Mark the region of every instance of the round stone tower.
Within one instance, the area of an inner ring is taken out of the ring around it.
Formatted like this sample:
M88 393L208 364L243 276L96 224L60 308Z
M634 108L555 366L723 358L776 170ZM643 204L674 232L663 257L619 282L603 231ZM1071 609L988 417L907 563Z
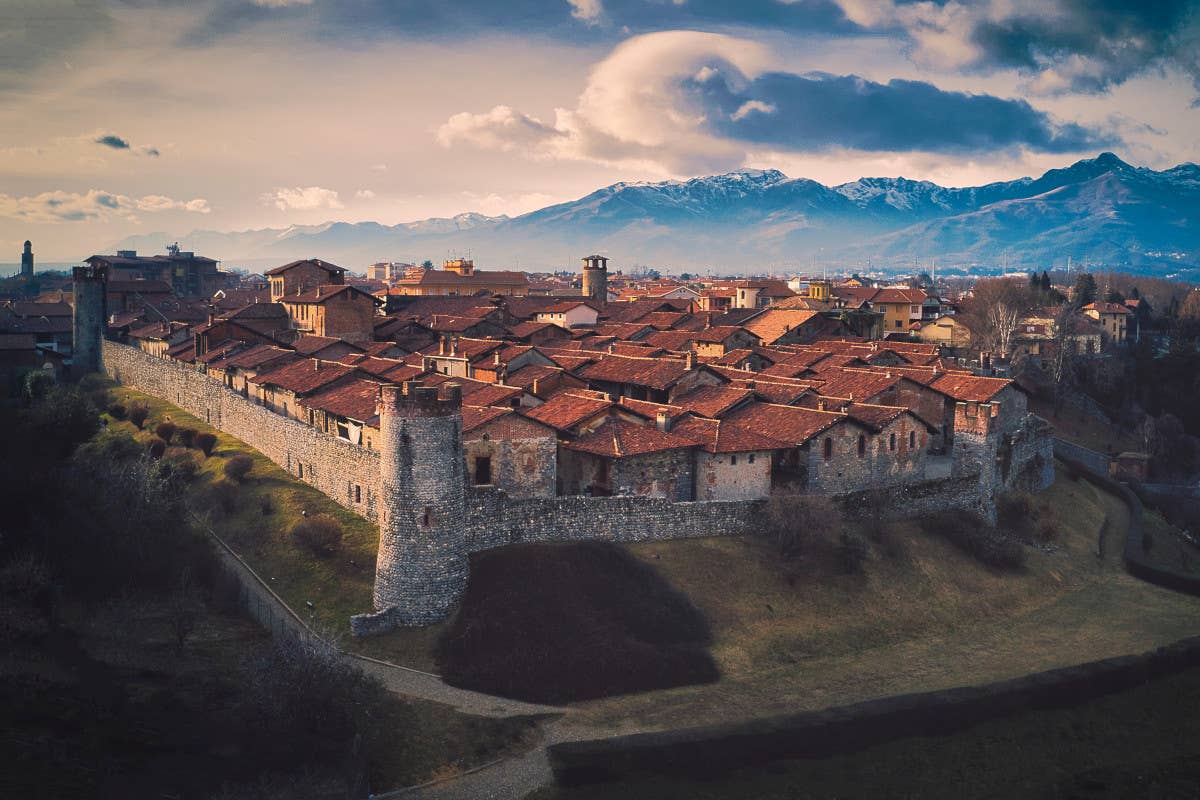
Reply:
M428 388L414 381L382 387L378 408L380 420L381 488L380 534L373 604L382 629L399 625L424 625L444 619L467 585L468 567L464 522L465 488L461 432L461 388L457 383Z
M100 372L102 365L102 338L107 319L106 300L107 266L82 266L73 268L73 340L71 373L73 377L78 378L91 372Z
M582 290L584 297L602 305L607 301L607 258L599 255L591 255L583 258L584 265L582 283Z

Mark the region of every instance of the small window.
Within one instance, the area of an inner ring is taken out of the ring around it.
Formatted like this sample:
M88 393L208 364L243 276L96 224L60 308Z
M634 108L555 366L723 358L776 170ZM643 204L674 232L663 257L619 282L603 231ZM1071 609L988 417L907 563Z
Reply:
M431 506L425 506L425 507L420 518L420 527L423 529L428 529L434 526L435 516Z
M915 448L916 444L916 440L915 431L910 431L909 438L909 448Z
M891 433L889 437L889 448L892 452L896 450L896 437L895 433Z
M858 456L863 457L866 451L866 439L865 435L860 434L858 438L857 446Z
M362 499L361 498L361 485L355 485L355 491L354 489L355 499L355 503L361 503Z
M748 463L753 464L755 461L755 454L752 453L748 455Z
M736 465L737 463L737 456L735 455L731 455L731 457L730 461L731 465Z
M832 438L828 437L824 440L823 447L823 454L826 461L830 460L832 456L833 446Z
M474 481L475 485L491 485L492 481L492 466L490 456L480 456L475 458L475 477Z

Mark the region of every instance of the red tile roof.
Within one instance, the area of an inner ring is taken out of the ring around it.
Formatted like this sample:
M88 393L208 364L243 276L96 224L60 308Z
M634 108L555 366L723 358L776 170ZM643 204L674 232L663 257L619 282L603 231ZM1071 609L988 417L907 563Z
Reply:
M759 337L763 344L770 345L791 331L806 324L815 317L819 316L819 312L813 311L774 309L769 308L760 314L744 322L742 326Z
M735 406L750 399L753 395L752 390L726 385L721 386L706 386L700 387L675 400L676 404L683 409L704 417L717 418Z
M291 262L263 273L267 276L278 275L297 267L304 265L312 265L331 273L345 273L344 268L338 266L318 259L306 259Z
M306 394L315 391L321 387L355 373L355 369L332 361L322 361L318 359L305 359L277 367L252 378L250 382L260 385L272 385L299 394Z
M695 438L700 441L704 450L711 453L730 453L764 451L790 448L790 444L744 427L717 420L686 415L671 426L671 432Z
M298 405L324 411L330 414L361 422L368 422L377 416L376 404L382 386L378 382L360 379L353 379L329 388L319 390L304 399L296 401Z
M1012 384L1012 380L997 378L983 377L962 373L948 373L943 375L929 384L932 388L956 400L967 402L985 402L990 400L1003 389Z
M765 434L797 446L801 445L820 433L844 420L844 414L799 407L756 402L737 409L725 416L726 423L736 427L742 427L753 432Z
M492 406L469 405L463 404L462 409L462 430L464 434L496 419L514 413L511 409Z
M334 297L348 293L352 293L370 299L371 303L377 305L381 303L379 299L355 286L344 284L325 284L301 293L283 296L279 299L282 304L322 304Z
M697 446L698 441L683 435L661 431L650 425L641 425L615 418L605 421L594 430L573 441L564 444L565 448L612 458L618 458Z
M577 370L577 374L585 380L634 385L663 391L673 386L690 371L683 359L657 358L641 358L611 355L606 355L599 361Z
M608 411L613 406L613 402L576 393L572 391L566 391L553 396L540 406L523 412L530 418L548 425L560 431L570 431L580 424Z

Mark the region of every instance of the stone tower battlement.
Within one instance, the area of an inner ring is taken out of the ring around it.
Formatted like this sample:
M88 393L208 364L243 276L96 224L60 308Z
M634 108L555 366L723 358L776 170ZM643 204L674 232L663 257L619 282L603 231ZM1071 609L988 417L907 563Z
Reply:
M71 374L75 379L91 372L100 372L102 365L102 341L107 318L106 308L107 288L107 266L81 266L73 268L73 340Z
M1000 406L996 403L980 402L957 402L955 406L954 419L954 430L956 434L963 433L968 433L986 437L998 431Z
M375 614L355 616L350 623L356 634L376 633L400 625L424 625L444 619L465 589L468 575L468 550L466 538L466 488L462 449L461 386L453 383L431 388L414 381L381 387L377 407L380 419L380 534L373 602Z
M607 266L608 258L598 255L591 255L583 258L584 266L582 280L582 291L584 296L598 303L603 304L607 302Z

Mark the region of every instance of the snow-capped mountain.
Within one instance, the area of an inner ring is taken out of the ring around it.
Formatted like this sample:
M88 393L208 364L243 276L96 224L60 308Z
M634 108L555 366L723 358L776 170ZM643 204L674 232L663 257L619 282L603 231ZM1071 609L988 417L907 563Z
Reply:
M706 269L754 271L785 266L807 267L817 255L826 263L854 266L869 259L877 266L909 269L914 259L936 259L941 266L994 267L1007 251L1008 264L1044 268L1069 257L1150 272L1179 272L1200 265L1200 167L1187 163L1162 171L1130 166L1109 152L1042 175L976 187L954 188L903 178L864 178L831 188L807 179L793 179L776 170L747 170L681 181L615 183L571 202L553 205L513 218L468 214L393 225L334 222L319 225L237 232L198 231L179 237L158 233L126 239L117 248L155 250L177 238L183 246L233 264L319 256L358 270L377 260L439 258L448 250L471 249L481 267L542 269L570 265L587 252L605 252L622 265L647 264L679 270Z

